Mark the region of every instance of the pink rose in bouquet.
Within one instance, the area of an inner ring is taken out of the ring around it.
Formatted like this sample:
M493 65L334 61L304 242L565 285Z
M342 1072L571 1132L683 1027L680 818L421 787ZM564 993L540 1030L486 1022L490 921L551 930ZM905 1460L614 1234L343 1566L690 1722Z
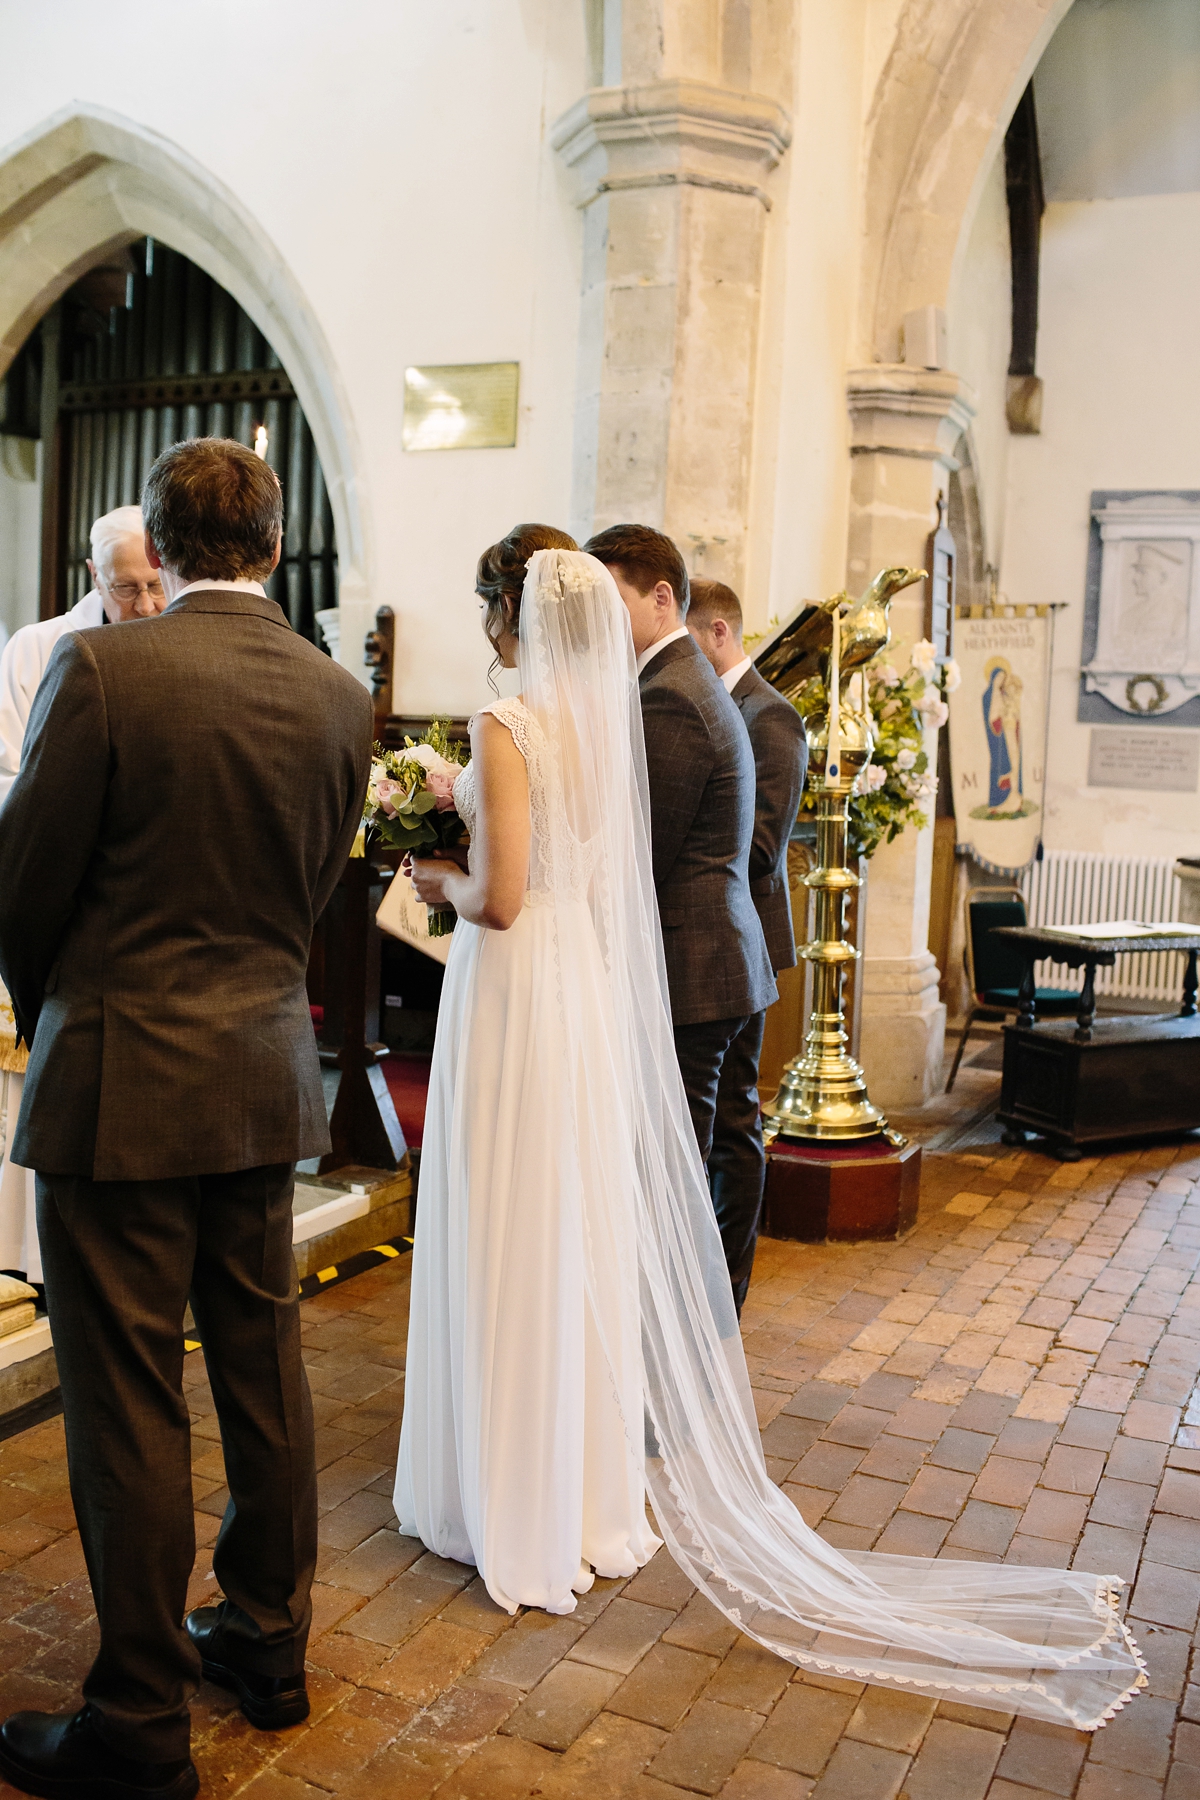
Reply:
M404 783L383 776L373 783L374 797L386 817L393 818L396 814L396 803L392 796L406 797L406 788Z
M453 795L453 789L459 770L453 772L440 770L430 770L426 777L426 787L435 797L437 811L443 813L456 811Z

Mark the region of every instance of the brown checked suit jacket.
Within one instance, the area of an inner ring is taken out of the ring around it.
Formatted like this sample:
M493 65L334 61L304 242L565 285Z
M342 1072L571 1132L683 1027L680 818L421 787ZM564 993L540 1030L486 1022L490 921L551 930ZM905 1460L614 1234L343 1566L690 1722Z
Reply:
M807 741L803 723L795 708L751 666L734 687L731 693L747 728L756 767L756 799L754 831L749 863L750 892L762 924L772 967L776 972L794 966L797 959L790 904L787 859L788 845L804 790L808 756Z
M330 1145L305 981L312 929L342 872L359 823L371 756L372 705L355 678L293 632L278 604L250 592L210 589L187 594L156 617L69 634L57 643L34 703L19 774L0 813L0 967L31 1054L12 1157L21 1166L112 1181L215 1174L322 1154Z
M639 679L650 794L653 869L663 935L673 1023L679 1026L753 1015L773 1002L777 995L762 929L750 892L748 871L755 812L755 767L749 739L734 702L692 639L686 636L664 646L647 664Z

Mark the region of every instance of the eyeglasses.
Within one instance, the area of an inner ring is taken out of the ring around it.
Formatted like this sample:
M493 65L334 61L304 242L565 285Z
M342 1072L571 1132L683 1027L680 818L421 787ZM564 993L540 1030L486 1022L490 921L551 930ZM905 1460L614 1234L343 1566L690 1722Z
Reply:
M153 600L161 600L164 596L164 590L160 581L156 579L149 582L141 583L104 581L111 596L123 602L134 603L144 591Z

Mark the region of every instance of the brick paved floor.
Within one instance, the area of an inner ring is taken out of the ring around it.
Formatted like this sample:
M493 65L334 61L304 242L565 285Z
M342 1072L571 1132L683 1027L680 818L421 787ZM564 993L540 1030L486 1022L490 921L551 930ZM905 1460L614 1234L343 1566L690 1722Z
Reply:
M1152 1673L1151 1689L1094 1738L989 1712L803 1676L738 1635L661 1554L631 1582L599 1582L571 1618L500 1614L468 1568L442 1561L397 1534L389 1498L401 1407L408 1264L389 1264L305 1304L305 1334L320 1431L322 1542L311 1657L312 1722L282 1735L254 1733L224 1693L204 1687L193 1708L204 1794L270 1800L503 1800L718 1795L733 1800L923 1800L1199 1800L1200 1685L1188 1686L1200 1594L1200 1406L1188 1411L1200 1367L1200 1151L1189 1145L1062 1166L1034 1153L927 1154L921 1222L904 1244L825 1249L765 1242L743 1324L771 1469L810 1522L832 1543L907 1553L1102 1568L1136 1581L1128 1606ZM94 1626L66 1485L61 1420L0 1444L0 1709L71 1706L92 1650ZM201 1358L189 1358L200 1548L192 1600L213 1590L206 1557L224 1502L221 1455Z

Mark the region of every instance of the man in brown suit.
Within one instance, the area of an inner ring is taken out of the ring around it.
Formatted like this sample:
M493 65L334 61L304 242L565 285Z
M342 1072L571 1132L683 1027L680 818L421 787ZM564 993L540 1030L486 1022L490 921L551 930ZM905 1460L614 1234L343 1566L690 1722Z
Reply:
M33 707L20 772L0 815L0 967L31 1054L13 1158L37 1171L39 1237L63 1398L72 1494L98 1615L101 1641L76 1715L14 1714L0 1729L0 1775L23 1791L79 1800L102 1791L113 1800L189 1800L199 1784L189 1753L189 1700L201 1671L237 1691L250 1722L268 1729L297 1722L308 1712L303 1671L316 1543L316 1485L311 1404L301 1361L291 1210L294 1162L330 1147L304 979L313 925L341 874L359 822L370 762L373 708L364 687L292 631L261 585L279 559L282 502L274 472L240 444L206 438L172 446L152 467L142 500L150 562L160 569L169 604L161 616L69 634L56 645ZM220 1422L230 1498L212 1557L224 1602L182 1619L194 1551L188 1407L182 1393L183 1317L190 1296Z
M744 650L742 605L728 585L707 578L692 581L687 628L740 711L749 736L755 767L755 816L748 870L751 897L760 919L773 972L793 967L797 960L788 886L787 849L805 786L808 752L804 727L797 710L763 679ZM727 1051L721 1069L708 1171L717 1215L739 1221L745 1232L740 1244L732 1245L731 1274L739 1311L747 1290L754 1257L765 1182L765 1162L757 1083L763 1036L763 1014L749 1021Z

